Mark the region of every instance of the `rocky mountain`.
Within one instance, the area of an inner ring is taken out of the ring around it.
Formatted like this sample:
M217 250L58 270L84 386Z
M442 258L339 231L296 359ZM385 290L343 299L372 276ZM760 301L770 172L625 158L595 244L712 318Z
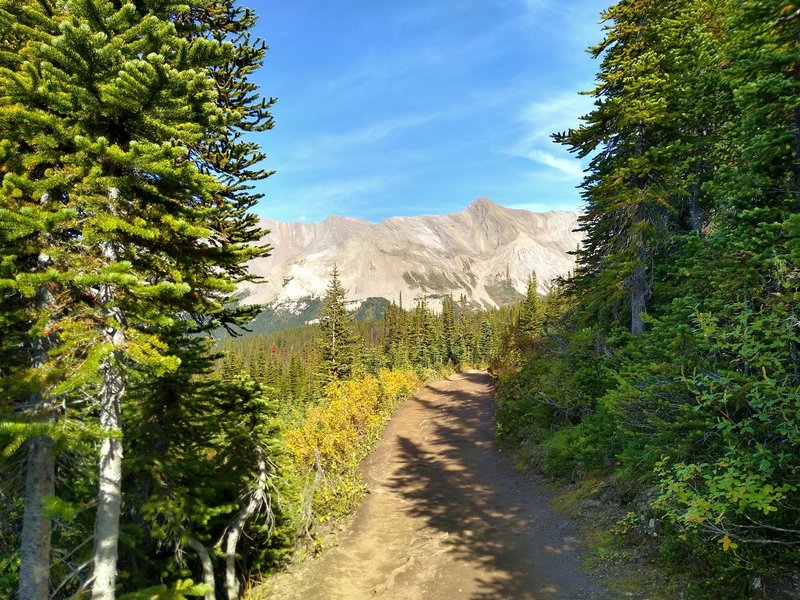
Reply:
M540 291L545 291L551 280L570 271L573 266L573 257L567 254L578 246L581 237L575 231L578 213L557 211L541 213L506 208L486 199L478 199L462 212L438 216L397 217L374 223L352 218L332 216L319 223L287 223L266 219L261 224L271 232L264 238L275 248L271 256L253 261L250 266L253 272L267 278L267 283L245 286L242 291L242 302L263 304L283 312L300 313L324 295L334 264L338 267L349 301L359 304L368 299L381 298L397 301L401 296L406 307L424 295L435 309L444 295L451 294L457 299L462 293L475 305L494 306L513 302L524 292L531 272L536 272Z

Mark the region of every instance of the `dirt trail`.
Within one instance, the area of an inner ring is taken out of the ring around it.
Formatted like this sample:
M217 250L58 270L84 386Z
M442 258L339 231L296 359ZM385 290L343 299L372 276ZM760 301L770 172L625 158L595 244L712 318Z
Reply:
M375 598L406 600L599 599L607 597L599 584L580 571L579 544L569 523L551 509L547 497L531 482L513 472L493 444L493 401L489 376L483 372L467 372L429 385L400 409L364 466L364 477L371 490L337 546L290 573L281 574L258 590L263 598L318 600L356 600Z

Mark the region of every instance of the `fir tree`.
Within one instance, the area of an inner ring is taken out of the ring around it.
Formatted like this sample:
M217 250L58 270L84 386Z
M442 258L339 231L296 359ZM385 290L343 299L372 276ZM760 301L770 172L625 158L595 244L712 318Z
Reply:
M538 294L536 273L533 273L529 278L525 296L520 304L519 311L518 322L517 326L519 330L530 338L539 334L542 332L543 311L542 302Z
M321 366L321 374L324 382L347 378L353 369L354 362L355 340L353 321L351 315L347 312L345 291L339 278L338 268L334 267L319 318L319 324L321 336L320 340Z
M798 308L798 191L800 114L797 107L800 15L795 4L757 0L742 2L688 0L660 3L620 1L607 11L606 40L595 49L602 58L595 107L578 130L557 137L593 161L583 190L589 209L580 222L588 237L566 297L547 297L543 337L525 352L513 383L536 394L511 400L498 419L503 429L516 419L523 431L557 429L543 444L544 463L563 477L572 468L594 464L600 472L617 460L614 477L629 478L634 471L642 490L656 499L651 506L666 523L662 538L687 552L680 565L689 573L693 597L744 596L755 577L792 572L797 561L797 457L784 450L797 446L798 346L796 319ZM617 325L627 311L634 336L620 335Z
M28 40L18 39L17 58L3 57L0 123L4 140L0 160L4 177L0 207L0 225L15 230L2 254L11 257L6 274L12 292L29 300L45 287L53 296L54 304L31 312L29 339L41 339L44 325L58 317L59 327L44 362L32 360L24 382L40 397L58 393L63 404L87 393L96 393L95 417L105 432L100 451L101 487L98 498L92 597L111 598L115 589L122 455L120 416L129 369L146 370L158 376L179 366L161 335L175 322L191 316L194 331L244 322L253 312L227 310L236 283L247 276L244 263L268 250L251 244L261 236L247 210L256 198L247 193L246 182L267 175L250 167L262 157L252 144L238 141L242 132L269 126L268 105L254 97L248 75L261 61L264 49L252 44L245 31L252 25L252 14L235 10L232 2L196 4L214 12L222 5L229 9L212 25L196 19L209 13L187 11L184 3L170 2L118 5L97 0L76 0L59 4L23 3L23 12L34 16L27 30ZM6 24L17 12L4 2L0 16Z
M480 324L480 337L478 345L478 358L483 364L490 357L494 343L494 333L491 325L488 319L484 316L482 316Z
M630 318L630 331L639 336L644 330L643 315L652 292L652 274L661 246L670 229L674 202L670 186L675 183L675 166L671 156L673 135L678 125L672 90L672 55L664 44L664 22L681 3L623 0L607 10L602 17L608 24L604 41L592 49L594 57L603 56L597 86L592 93L597 100L593 111L584 117L584 123L576 130L554 136L556 140L568 146L581 157L592 156L589 173L582 186L587 208L579 220L586 239L577 256L576 278L571 282L577 293L602 312L608 306L607 299L625 300Z
M458 348L459 342L462 338L456 328L455 304L451 296L447 296L443 300L441 317L442 325L443 352L444 360L452 364L459 364L463 357L463 349Z

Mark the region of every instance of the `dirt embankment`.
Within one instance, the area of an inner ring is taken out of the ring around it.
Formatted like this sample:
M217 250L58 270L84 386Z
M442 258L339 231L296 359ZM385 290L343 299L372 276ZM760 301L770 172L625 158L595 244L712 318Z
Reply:
M469 372L432 383L399 410L372 455L364 463L364 477L371 490L335 548L289 572L276 576L256 592L255 597L312 600L352 600L379 598L404 600L599 599L608 597L599 584L580 570L580 546L569 521L552 510L548 499L536 484L513 472L493 444L493 398L489 376L481 372Z

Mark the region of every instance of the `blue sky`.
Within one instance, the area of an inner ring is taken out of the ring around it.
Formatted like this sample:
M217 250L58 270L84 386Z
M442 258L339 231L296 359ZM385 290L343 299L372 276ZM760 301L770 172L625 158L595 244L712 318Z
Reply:
M576 93L591 88L597 66L585 49L603 37L599 14L610 2L604 0L250 0L260 17L257 33L272 47L257 78L265 95L277 97L274 129L257 137L269 157L266 166L277 171L257 188L267 196L256 209L260 215L286 221L318 221L333 213L376 221L391 216L446 213L461 210L477 197L488 197L502 205L537 210L580 208L581 164L549 139L549 133L574 126L591 107L592 99Z

